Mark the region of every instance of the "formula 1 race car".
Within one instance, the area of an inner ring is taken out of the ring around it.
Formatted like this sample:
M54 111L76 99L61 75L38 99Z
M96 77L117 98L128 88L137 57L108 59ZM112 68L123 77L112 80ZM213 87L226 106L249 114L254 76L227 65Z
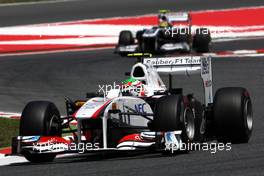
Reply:
M198 28L194 31L192 31L192 27L190 14L185 12L175 13L170 13L166 10L161 10L158 16L158 21L159 25L151 28L152 29L146 29L140 30L134 33L131 31L125 30L120 32L119 37L118 44L116 47L115 52L121 54L119 55L125 56L129 53L137 52L147 52L159 54L171 52L180 52L189 53L193 50L199 53L209 52L211 43L211 37L209 29L205 28Z
M23 110L20 123L20 131L18 137L13 138L12 149L12 155L22 155L31 162L44 162L51 161L55 158L57 154L66 153L78 153L114 151L159 151L163 153L177 151L181 151L181 146L195 142L199 143L215 139L221 142L230 143L247 143L250 138L253 124L252 107L251 101L249 93L245 88L235 87L219 88L213 98L212 83L211 57L202 56L180 56L182 57L148 58L142 58L141 62L135 64L129 74L130 77L119 86L105 91L102 85L103 96L88 93L88 99L72 101L66 97L67 116L62 117L54 103L46 101L33 101L28 103ZM180 88L172 88L173 75L184 74L192 75L197 73L200 74L204 85L204 104L198 101L193 94L183 95L183 90ZM169 76L169 84L168 89L158 74L164 74ZM184 152L188 152L189 149L184 148ZM65 135L71 133L72 135Z

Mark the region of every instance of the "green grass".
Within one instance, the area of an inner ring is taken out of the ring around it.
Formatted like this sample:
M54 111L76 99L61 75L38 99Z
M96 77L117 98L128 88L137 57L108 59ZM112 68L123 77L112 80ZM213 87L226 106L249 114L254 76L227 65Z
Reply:
M34 2L34 1L44 1L44 0L0 0L0 3L15 3L15 2ZM46 0L45 1L46 1Z
M10 119L0 118L0 148L7 147L11 146L11 138L17 136L18 136L19 130L19 120L14 119Z

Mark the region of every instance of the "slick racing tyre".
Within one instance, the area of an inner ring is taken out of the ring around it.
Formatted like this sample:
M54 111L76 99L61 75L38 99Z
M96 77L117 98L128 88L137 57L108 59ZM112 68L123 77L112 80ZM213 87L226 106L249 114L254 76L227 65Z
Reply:
M214 100L213 115L215 127L216 132L217 140L221 142L242 143L247 143L249 140L252 132L253 126L253 116L251 99L247 90L243 88L235 87L230 87L228 88L222 88L217 91Z
M198 29L197 29L195 34L193 38L193 47L196 51L198 53L203 53L208 52L210 51L211 37L209 29L205 28L200 28Z
M192 142L194 138L195 134L195 128L194 115L191 108L185 105L182 95L172 95L168 96L164 96L158 99L155 107L154 114L153 124L152 124L155 131L171 131L182 130L181 138L184 143Z
M20 136L61 136L62 132L61 127L61 123L60 114L57 108L53 103L46 101L32 101L27 104L23 111L21 116L20 127ZM53 160L56 156L56 154L35 154L28 152L24 152L26 153L23 153L26 159L31 162L48 162Z
M123 31L121 31L119 35L119 38L118 45L121 46L131 45L134 44L134 39L131 31L125 30Z

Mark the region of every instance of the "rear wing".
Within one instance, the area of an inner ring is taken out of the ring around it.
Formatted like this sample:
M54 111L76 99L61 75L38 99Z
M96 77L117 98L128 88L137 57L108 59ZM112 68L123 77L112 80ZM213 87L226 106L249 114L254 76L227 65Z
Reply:
M187 75L196 74L200 74L201 77L203 81L205 96L205 104L207 105L211 103L213 103L213 97L212 92L213 94L212 85L212 76L211 57L209 56L182 56L178 57L167 57L147 58L143 58L143 64L154 67L158 73L162 74L173 75L180 75L184 74Z
M148 58L144 58L143 60L143 64L148 65L150 65L156 68L157 72L165 74L170 74L175 75L184 74L188 75L192 74L196 74L200 73L201 67L201 60L205 57L197 56L183 56L179 57L168 57Z
M191 20L190 16L188 12L177 12L175 13L167 13L166 15L171 23L184 22L189 22Z

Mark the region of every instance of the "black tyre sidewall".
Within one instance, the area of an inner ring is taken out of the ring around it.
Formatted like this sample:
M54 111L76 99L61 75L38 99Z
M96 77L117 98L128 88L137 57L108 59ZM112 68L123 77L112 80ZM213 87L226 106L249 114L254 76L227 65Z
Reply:
M46 101L32 101L34 102L29 102L24 109L21 116L20 127L20 136L61 136L62 132L60 126L60 124L55 124L56 128L50 128L50 125L53 119L56 123L60 123L60 114L57 108L53 103ZM48 162L53 161L56 156L56 154L44 154L42 153L38 154L30 153L29 151L25 151L23 154L28 161L35 163L44 162Z
M182 96L176 95L172 95L174 96L164 96L160 98L159 99L156 103L154 116L153 125L157 131L174 131L175 129L179 129L181 128L180 124L183 112L182 107ZM175 115L176 113L176 117Z
M198 53L202 53L209 52L210 50L211 37L210 32L208 29L204 28L199 28L201 29L197 29L195 34L193 38L193 47L196 51ZM201 31L208 31L208 33L204 33Z
M187 109L190 113L191 112L193 120L194 120L194 117L191 108L187 106L184 102L183 97L182 95L169 95L171 96L166 96L162 97L158 100L156 105L155 107L154 118L152 126L153 126L155 131L174 131L179 130L183 131L181 136L184 143L188 143L193 141L193 139L189 139L187 134L186 129L184 122L184 113Z
M243 143L247 143L251 135L252 129L253 128L249 129L247 124L247 120L245 112L245 103L248 101L252 111L251 99L247 90L243 88L233 87L225 88L219 89L216 93L214 100L214 107L213 114L216 133L218 141L222 142Z
M57 108L53 103L46 101L32 101L34 102L29 102L24 109L21 116L20 127L20 135L23 136L41 135L42 136L60 136L62 131L58 131L58 133L54 134L51 133L49 128L51 120L51 119L55 114L56 118L56 119L60 118L60 114Z
M134 39L131 31L125 30L123 31L121 31L119 35L118 45L121 46L131 45L134 44Z

